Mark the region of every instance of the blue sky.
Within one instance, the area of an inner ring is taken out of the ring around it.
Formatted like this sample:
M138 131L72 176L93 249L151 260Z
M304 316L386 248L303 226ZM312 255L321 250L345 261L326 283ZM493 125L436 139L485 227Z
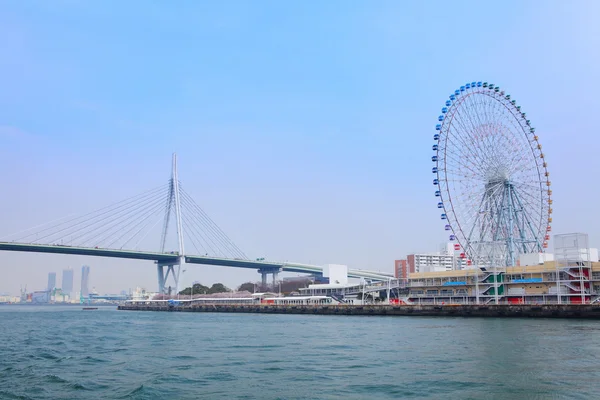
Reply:
M554 232L588 231L593 246L600 246L600 230L593 221L598 196L596 160L600 49L599 3L592 1L401 2L393 1L241 1L205 2L113 1L93 2L60 0L0 3L0 156L4 194L0 199L2 236L73 212L84 213L164 183L169 177L171 152L179 153L181 179L194 198L248 255L316 263L344 263L353 267L392 271L393 260L413 251L433 251L446 239L431 185L431 143L437 115L451 91L468 81L486 80L500 85L517 99L531 119L547 152L554 190ZM47 272L86 263L92 266L91 282L103 292L138 286L155 287L152 264L43 255L0 254L3 277L0 292L16 292L20 283L43 289ZM185 279L234 284L258 275L229 269L193 267Z

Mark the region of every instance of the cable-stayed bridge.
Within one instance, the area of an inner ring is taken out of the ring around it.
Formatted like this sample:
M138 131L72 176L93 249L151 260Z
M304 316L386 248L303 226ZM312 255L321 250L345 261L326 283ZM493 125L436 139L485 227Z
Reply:
M177 157L173 154L172 175L167 184L84 215L65 218L22 231L0 240L0 250L26 252L80 255L155 261L157 268L159 293L167 293L170 286L178 292L181 267L184 263L255 269L262 275L262 282L266 285L268 274L272 274L274 283L280 271L300 273L323 274L323 267L299 263L267 261L262 258L251 260L243 253L203 210L184 189L178 178ZM350 269L349 276L377 281L387 281L393 275L377 272Z

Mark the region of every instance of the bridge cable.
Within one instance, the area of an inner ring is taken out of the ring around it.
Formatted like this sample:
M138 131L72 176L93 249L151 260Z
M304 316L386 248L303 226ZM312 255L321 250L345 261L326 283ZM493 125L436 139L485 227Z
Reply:
M184 190L183 192L183 197L187 198L192 208L198 212L198 220L201 224L209 229L221 242L227 248L235 255L241 258L247 259L245 255L229 238L218 226L193 200Z
M119 222L124 217L130 216L132 213L131 209L138 210L144 210L146 204L151 202L158 198L159 193L147 199L140 199L141 201L127 205L127 207L109 216L110 219L103 219L94 221L84 225L81 223L69 228L74 228L75 230L66 235L72 236L79 232L84 231L83 233L76 237L76 240L80 245L85 246L87 242L99 236L97 229L102 229L102 228ZM92 230L86 231L85 230L92 227L94 228ZM106 232L106 229L100 232L100 234ZM67 228L60 230L63 231L69 229ZM61 237L64 239L65 236Z
M187 236L196 250L200 254L208 253L206 248L202 244L203 241L197 237L193 230L193 225L189 223L189 219L186 215L182 215L182 219L184 224L184 230ZM215 251L208 246L211 252ZM198 244L202 250L202 251L198 248Z
M122 228L123 230L127 229L124 233L106 246L111 249L111 246L118 242L124 237L134 230L141 226L143 227L146 226L146 221L153 216L159 212L163 207L163 200L155 203L153 208L151 208L145 217L140 221L130 228L128 229L127 228L132 225L135 220L126 225ZM126 241L125 244L133 239L139 231L138 229L135 234Z
M139 226L144 224L145 220L150 217L161 209L163 204L163 200L160 196L155 198L153 202L149 202L140 207L139 210L135 210L121 218L119 221L114 221L111 227L108 227L105 231L107 235L99 241L99 245L105 243L105 241L109 240L114 236L133 225L127 232L134 230ZM115 241L113 241L105 246L109 249ZM118 240L127 233L124 233Z
M188 202L187 204L191 206L192 210L191 211L195 210L198 214L199 218L196 219L200 222L204 221L203 225L205 226L215 234L217 238L220 238L221 242L232 251L234 255L244 259L248 259L245 255L217 225L194 201L191 197L185 190L181 189L182 198L186 199Z
M116 218L97 228L99 229L106 228L90 237L88 232L79 238L83 241L83 237L86 237L84 243L95 240L97 241L99 245L105 242L110 236L114 234L113 230L118 230L122 224L126 224L128 227L128 222L137 218L149 207L151 208L158 204L162 206L162 202L164 198L163 193L159 193L153 197L145 200L140 204L136 204L132 205L126 209L112 216ZM97 240L99 236L107 234L107 236L99 240ZM78 229L78 231L85 228L86 227Z
M158 217L154 223L146 232L134 245L132 250L136 250L141 241L143 241L147 236L162 219L163 219L164 215L162 213L158 215ZM123 245L123 248L127 243L126 241ZM150 225L151 221L146 225L146 226Z
M187 199L183 199L186 205L186 211L191 211L189 214L192 220L197 223L193 226L207 236L209 241L213 243L218 249L220 254L214 254L222 256L226 258L231 257L232 253L234 258L240 255L233 251L232 250L224 240L218 236L214 234L214 229L211 236L210 228L206 230L201 229L201 225L206 227L206 223L200 219L200 217L195 213L193 207L191 209ZM204 240L208 243L206 239Z
M164 184L163 187L153 189L141 195L129 198L125 200L84 215L64 222L56 226L50 227L38 232L18 238L16 241L20 241L24 239L50 230L58 228L74 221L78 221L76 223L37 238L32 243L40 242L42 240L56 235L59 233L83 223L91 221L128 205L135 201L154 195L159 190L164 190ZM101 211L105 211L98 214L97 213ZM80 220L85 217L87 219Z
M118 203L126 202L137 197L156 190L160 189L162 187L157 187L141 194L137 195L102 208L98 210L93 211L87 214L78 216L69 220L63 222L57 225L53 225L41 231L36 231L31 234L20 237L14 241L19 241L30 236L36 235L46 231L85 217L103 210L114 206L120 204ZM9 238L22 233L36 229L39 227L45 226L72 216L78 213L71 213L69 215L46 222L37 225L11 234L3 237L1 239Z
M182 218L185 224L184 229L186 236L192 237L192 235L203 250L202 254L203 253L209 253L214 254L216 253L214 249L208 241L204 237L201 231L198 231L192 219L187 214L183 214ZM195 249L199 250L198 248Z
M211 250L215 256L227 256L227 252L224 252L222 248L222 242L220 245L218 242L218 238L215 238L207 232L202 233L203 231L198 225L199 220L197 216L191 212L189 213L185 212L185 214L188 219L189 227L199 234L199 235L203 240L211 249ZM185 211L188 211L188 204L189 206L188 199L182 198L183 202L182 204L186 206ZM216 252L209 242L210 242L219 250Z
M153 200L158 198L155 195L154 197L131 205L109 217L113 219L105 219L94 221L86 225L80 224L73 227L71 232L64 234L60 240L70 235L71 237L71 242L83 247L90 247L94 244L99 246L107 239L105 238L100 240L96 239L101 235L105 234L109 235L110 229L118 228L117 224L124 222L131 218L135 217L135 213L139 213L139 210L145 210L146 206ZM96 243L87 244L92 241L93 239ZM77 235L74 240L73 239L73 235ZM78 236L78 232L82 232Z
M54 225L40 231L34 232L34 233L19 237L14 241L20 241L31 236L38 235L52 229L55 229L61 226L90 216L103 211L107 210L106 212L96 215L86 220L80 221L81 223L86 221L90 219L96 218L122 206L140 198L145 196L150 195L160 190L164 190L165 185L161 185L161 186L147 191L143 193L112 204L108 206L102 208L77 217L71 219L63 222L57 225ZM19 232L20 233L28 231L36 228L29 228ZM37 226L43 226L53 222L49 222ZM57 219L60 220L66 218L66 217ZM36 242L40 240L41 239L36 239ZM19 234L17 233L12 235Z

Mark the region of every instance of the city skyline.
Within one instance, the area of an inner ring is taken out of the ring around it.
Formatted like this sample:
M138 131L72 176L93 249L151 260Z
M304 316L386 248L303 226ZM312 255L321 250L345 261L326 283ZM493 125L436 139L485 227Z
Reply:
M90 290L89 289L89 281L90 267L86 265L84 265L81 269L81 279L80 294L82 298L86 298L89 297Z
M593 19L600 7L596 2L565 3L556 1L537 3L506 2L502 9L476 2L436 5L382 2L376 7L334 1L321 5L292 3L252 7L242 3L200 5L187 3L177 10L158 4L152 10L138 3L107 2L86 4L8 2L0 5L0 45L10 56L0 66L0 164L5 184L14 194L0 199L4 211L0 237L72 214L81 215L167 182L172 151L179 154L180 178L190 195L249 257L319 264L338 263L353 267L393 272L395 259L436 249L447 237L440 222L431 182L431 139L440 109L456 87L474 79L492 81L511 93L528 112L547 155L554 193L553 233L588 231L591 247L599 247L600 229L589 222L599 190L592 184L595 158L597 93L600 83L597 69L600 28ZM21 284L41 289L47 286L47 273L69 266L92 265L96 286L114 294L126 287L156 288L156 269L152 262L0 252L0 265L7 269L0 291L17 294ZM230 287L260 277L255 271L187 265L181 284L221 282ZM484 18L467 19L474 11L494 17L495 24Z
M49 273L48 274L48 281L47 290L50 291L54 290L56 287L56 274L55 272L51 272Z
M69 268L65 269L63 269L62 274L62 283L61 287L62 293L70 297L73 295L74 285L74 273L73 269Z

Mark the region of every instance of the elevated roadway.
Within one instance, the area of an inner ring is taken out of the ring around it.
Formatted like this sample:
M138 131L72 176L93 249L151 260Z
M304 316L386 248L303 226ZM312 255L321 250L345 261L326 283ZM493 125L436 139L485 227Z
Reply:
M63 254L104 257L143 260L150 260L160 262L166 264L170 262L177 263L180 257L175 253L166 253L138 251L80 247L57 245L48 245L6 242L0 242L0 250L6 251Z
M175 252L164 253L156 252L81 247L61 245L50 245L8 242L0 242L0 251L8 251L61 254L104 257L143 260L149 260L166 265L179 263L180 258L184 259L186 263L229 267L271 271L276 270L296 273L323 274L323 267L306 264L285 262L258 261L191 255L181 257ZM377 281L386 281L393 278L392 274L356 269L349 269L348 276L352 278L362 278Z

